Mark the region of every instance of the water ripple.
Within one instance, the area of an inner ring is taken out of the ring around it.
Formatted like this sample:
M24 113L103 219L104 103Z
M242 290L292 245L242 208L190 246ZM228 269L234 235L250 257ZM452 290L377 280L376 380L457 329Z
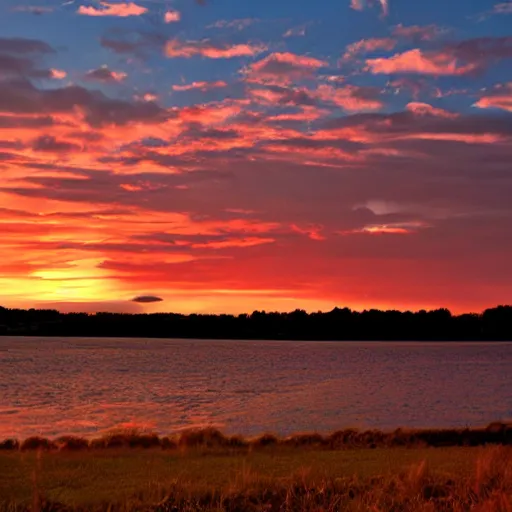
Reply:
M77 434L91 436L117 426L146 427L164 434L192 426L214 425L228 432L250 435L270 431L283 435L293 432L315 430L323 432L349 426L391 428L400 426L419 427L474 426L512 417L512 395L510 389L512 370L512 344L402 343L292 342L116 339L16 338L0 338L0 438L13 436Z

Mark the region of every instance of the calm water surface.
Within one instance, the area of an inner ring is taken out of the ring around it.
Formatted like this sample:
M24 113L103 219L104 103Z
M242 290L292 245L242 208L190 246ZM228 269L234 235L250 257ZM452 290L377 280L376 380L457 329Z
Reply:
M27 338L0 338L0 438L11 436L77 434L90 436L115 427L148 427L160 433L169 433L185 427L215 425L227 432L248 435L271 431L281 434L313 430L324 432L347 426L389 428L401 426L479 426L495 420L512 418L512 343L407 343L223 341L189 340Z

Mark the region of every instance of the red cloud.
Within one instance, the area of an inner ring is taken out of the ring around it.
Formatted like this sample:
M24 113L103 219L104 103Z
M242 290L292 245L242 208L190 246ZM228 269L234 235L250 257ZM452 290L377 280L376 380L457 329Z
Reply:
M462 75L474 72L480 66L476 63L460 64L459 60L453 55L449 53L439 53L425 54L419 49L415 49L387 58L366 59L367 69L374 74L393 74L397 73L416 74L449 75Z
M149 10L132 2L126 3L117 3L113 4L108 2L100 2L101 8L97 8L92 6L80 6L77 12L82 15L93 16L109 16L120 17L139 16L146 13Z
M287 83L294 80L298 80L312 77L319 68L329 65L327 62L311 57L297 55L289 52L284 53L274 53L257 62L252 64L244 70L247 80L252 82L269 83Z
M175 39L167 42L165 48L165 55L168 57L180 57L189 58L197 55L214 59L254 56L266 50L265 45L240 44L219 46L212 43L208 40L199 41L181 42Z

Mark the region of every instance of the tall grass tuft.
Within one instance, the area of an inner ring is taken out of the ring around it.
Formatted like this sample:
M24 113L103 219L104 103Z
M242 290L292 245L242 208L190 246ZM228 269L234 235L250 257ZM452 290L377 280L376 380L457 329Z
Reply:
M48 439L36 436L28 438L21 443L20 448L22 451L29 450L56 450L57 448L56 443Z

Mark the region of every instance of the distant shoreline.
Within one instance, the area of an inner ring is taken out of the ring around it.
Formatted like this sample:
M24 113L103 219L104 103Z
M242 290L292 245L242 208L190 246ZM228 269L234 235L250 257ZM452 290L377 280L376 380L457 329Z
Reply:
M366 343L378 345L379 344L392 344L396 343L401 345L430 344L440 345L445 344L475 345L479 344L490 345L503 345L512 343L512 339L451 339L309 339L275 338L256 338L198 337L178 337L146 336L114 335L110 336L96 335L45 335L33 334L29 335L21 334L0 334L0 339L15 338L38 339L42 338L51 339L65 338L69 339L120 340L153 340L170 341L237 342L278 342L301 343L330 343L351 344Z
M256 311L250 314L232 315L188 315L169 313L135 314L99 313L92 315L84 313L63 313L53 310L25 310L0 308L0 336L78 337L188 339L324 341L457 341L512 341L512 306L498 306L478 314L472 313L453 315L446 309L413 312L366 310L362 312L336 308L329 312L308 313L302 309L286 313Z

